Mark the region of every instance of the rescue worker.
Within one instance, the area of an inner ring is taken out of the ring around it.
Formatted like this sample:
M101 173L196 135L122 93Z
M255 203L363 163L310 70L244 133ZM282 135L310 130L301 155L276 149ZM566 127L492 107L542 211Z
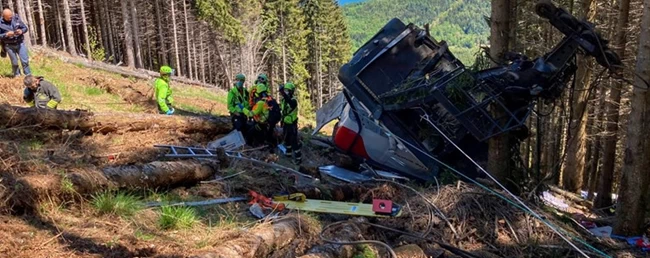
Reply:
M244 110L250 110L249 100L249 93L244 85L246 77L242 74L238 74L235 79L234 85L228 93L227 101L228 105L228 109L230 113L232 121L233 128L241 132L246 132L247 122L247 117L244 113Z
M284 143L286 150L285 156L290 157L293 155L293 160L294 164L298 165L302 162L301 145L298 135L298 102L295 96L295 84L289 82L280 86L280 94L282 97L280 104L281 112L282 116L281 125L283 129L284 139Z
M249 117L253 118L254 124L249 130L249 134L253 142L252 146L262 143L269 143L271 152L273 154L277 144L277 141L274 135L274 130L281 117L279 106L275 100L268 95L268 87L263 83L259 83L256 85L255 96L255 101L256 101L251 110L244 109L244 113Z
M173 107L174 101L172 95L172 90L170 87L170 79L175 70L168 66L162 66L160 69L160 77L156 79L154 86L155 94L156 101L158 105L158 109L160 114L172 115L176 111Z
M24 78L24 83L25 87L24 93L23 100L27 102L30 107L42 108L49 109L56 109L59 103L62 101L60 93L56 86L49 82L43 80L43 77L34 77L33 75L29 75Z
M12 66L12 75L15 77L22 75L19 68L19 60L22 65L24 75L30 75L31 71L29 65L28 49L24 42L24 34L28 32L28 28L24 22L8 8L5 8L2 13L2 19L0 19L0 42L2 43L3 51L4 52L9 55Z
M267 74L262 73L258 75L258 76L254 83L254 87L251 87L249 94L249 105L250 107L254 106L256 102L255 98L256 94L255 93L257 89L257 85L261 84L265 85L268 90L269 87Z

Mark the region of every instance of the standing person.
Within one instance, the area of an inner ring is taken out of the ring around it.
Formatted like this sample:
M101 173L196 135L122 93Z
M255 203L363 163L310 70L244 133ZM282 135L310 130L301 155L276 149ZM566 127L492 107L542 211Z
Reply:
M279 90L282 98L280 105L282 116L281 124L283 129L284 139L284 144L286 148L285 156L290 157L293 155L293 163L297 165L301 164L302 160L301 149L301 144L298 135L298 102L295 96L295 84L289 82L284 85L281 85Z
M56 86L49 82L43 80L43 77L35 77L31 75L27 75L24 79L24 83L25 87L24 93L23 100L27 102L30 107L42 108L47 109L56 109L58 105L62 100L60 93Z
M281 114L278 103L273 98L268 95L268 89L266 85L262 83L256 85L255 96L255 104L250 111L244 108L244 113L249 117L253 118L254 122L254 126L248 130L251 132L249 134L253 140L254 144L265 143L269 144L271 153L274 153L277 143L277 141L274 132L275 127L281 118Z
M158 107L159 113L168 115L172 115L175 111L173 107L172 108L173 103L172 90L170 86L170 81L171 75L175 72L172 68L168 66L162 66L160 69L160 76L155 82L155 96Z
M268 89L269 88L269 84L267 75L263 73L260 73L254 83L254 86L250 88L249 97L249 105L250 107L254 106L256 101L255 99L257 87L257 85L262 84Z
M228 105L228 109L230 113L232 121L233 128L241 132L246 132L247 118L243 111L250 109L249 100L249 93L245 87L244 83L246 79L243 74L238 74L235 79L234 85L228 93L227 101Z
M29 60L28 51L24 41L24 34L28 32L28 27L22 22L20 18L9 9L5 8L2 13L2 20L0 20L0 40L4 46L4 51L9 55L12 65L12 73L14 77L20 76L21 75L18 62L19 58L22 65L24 75L31 75L31 71L29 67Z

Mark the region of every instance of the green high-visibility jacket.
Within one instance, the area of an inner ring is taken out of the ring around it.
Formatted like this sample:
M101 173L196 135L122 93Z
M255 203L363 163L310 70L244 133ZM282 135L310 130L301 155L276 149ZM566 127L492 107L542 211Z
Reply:
M293 124L297 122L298 120L298 103L294 96L293 97L289 99L284 97L281 101L280 105L282 113L282 121L286 124Z
M173 105L174 101L172 95L172 90L169 85L169 78L170 77L167 76L156 79L154 87L155 87L155 95L156 101L159 107L159 110L164 113L168 112L170 108L168 105Z
M268 120L269 114L269 108L267 104L265 99L261 99L256 102L256 103L252 108L252 110L245 109L244 112L248 117L252 117L256 122L260 123L264 123Z
M235 86L228 91L227 101L228 105L228 109L230 113L243 113L245 109L251 109L248 101L249 96L249 92L245 88L239 89ZM242 105L243 109L239 107L239 103Z

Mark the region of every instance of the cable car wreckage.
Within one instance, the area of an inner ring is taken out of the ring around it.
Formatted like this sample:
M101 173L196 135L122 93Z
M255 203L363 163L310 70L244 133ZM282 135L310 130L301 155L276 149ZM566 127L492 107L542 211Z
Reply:
M565 10L544 1L536 4L536 13L547 20L566 37L544 56L531 60L522 54L507 54L508 64L476 72L468 70L449 50L445 41L438 42L428 35L427 31L418 28L412 24L405 25L398 19L391 20L370 40L357 51L351 60L340 69L338 76L345 89L317 111L317 126L313 134L321 130L324 125L338 119L333 134L333 142L337 149L375 167L420 180L430 180L438 174L443 161L469 176L476 176L477 171L466 159L459 156L461 150L480 163L487 161L487 140L503 133L517 131L519 135L528 135L525 122L537 100L552 101L560 96L577 69L575 58L579 52L595 58L598 63L614 74L622 64L619 57L609 49L608 42L599 35L592 24L579 20Z

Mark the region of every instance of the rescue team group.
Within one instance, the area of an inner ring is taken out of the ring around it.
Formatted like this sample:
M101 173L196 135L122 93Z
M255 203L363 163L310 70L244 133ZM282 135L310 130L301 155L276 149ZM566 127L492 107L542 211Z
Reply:
M279 122L283 129L283 139L287 156L293 156L293 162L298 165L302 161L298 136L298 105L295 95L295 85L290 82L280 86L280 92L282 99L280 105L269 93L269 84L268 77L264 74L260 74L251 89L247 90L244 85L246 78L242 73L236 76L234 85L228 94L228 109L231 116L234 129L241 131L251 145L270 144L272 153L278 142L275 135L275 128ZM19 60L23 70L25 87L23 99L29 106L37 108L56 109L62 98L56 86L40 77L33 76L30 69L28 51L24 41L24 34L28 32L28 28L18 16L6 7L2 12L2 19L0 19L0 56L4 57L9 54L12 65L12 77L20 77ZM175 70L168 66L161 66L160 71L160 77L156 79L154 86L156 100L160 114L173 115L175 111L173 105L172 90L170 86L170 79Z

